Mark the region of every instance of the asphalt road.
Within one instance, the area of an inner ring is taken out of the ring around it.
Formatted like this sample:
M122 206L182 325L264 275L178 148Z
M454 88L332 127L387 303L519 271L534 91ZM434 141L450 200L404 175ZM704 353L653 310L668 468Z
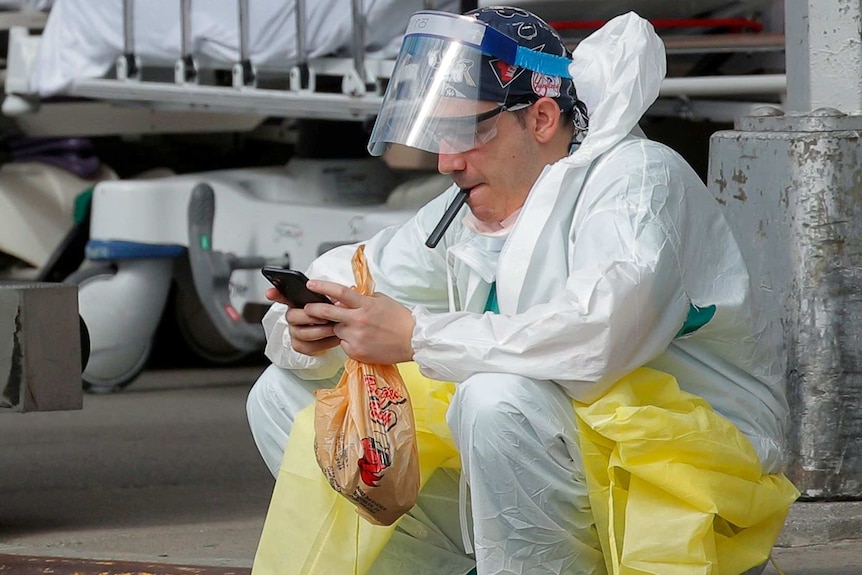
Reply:
M157 561L207 565L251 566L274 482L253 445L245 416L245 398L261 368L148 371L122 393L85 396L83 411L0 414L0 553Z
M149 371L123 392L104 396L86 395L83 411L0 415L0 573L45 573L50 571L3 570L10 555L98 559L237 568L246 573L251 565L274 482L256 452L246 422L244 404L250 386L263 367L225 369L197 369ZM862 533L859 540L774 550L775 561L786 575L859 575L862 571ZM129 573L129 569L118 569L109 573ZM766 575L779 573L770 565Z

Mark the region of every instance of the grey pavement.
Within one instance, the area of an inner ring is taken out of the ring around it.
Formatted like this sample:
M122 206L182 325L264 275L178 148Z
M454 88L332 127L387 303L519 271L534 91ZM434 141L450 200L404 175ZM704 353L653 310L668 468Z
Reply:
M82 411L2 414L0 422L0 553L135 560L208 565L251 566L274 482L254 447L245 417L245 397L261 368L149 371L124 392L108 395L86 395Z
M121 560L248 569L251 565L274 482L260 460L249 433L244 410L245 395L262 367L149 371L124 392L105 396L86 395L82 411L0 415L0 554ZM777 566L787 575L862 575L862 502L796 503L773 555ZM770 565L764 573L773 575L780 573Z
M774 563L788 575L862 575L862 501L848 502L798 502L792 507L773 554ZM779 574L771 564L764 573L768 575Z

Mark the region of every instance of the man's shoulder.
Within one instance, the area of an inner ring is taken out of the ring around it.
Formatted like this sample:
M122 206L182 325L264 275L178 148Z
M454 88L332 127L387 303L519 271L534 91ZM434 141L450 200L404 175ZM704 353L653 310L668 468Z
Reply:
M640 158L645 161L664 161L672 163L678 163L687 164L680 154L668 146L660 142L645 137L633 136L628 136L602 154L600 159L607 160L612 159L615 161L622 159L632 160Z
M692 183L701 181L693 169L679 153L665 144L646 138L634 136L629 136L602 154L594 163L592 169L593 175L604 174L613 174L615 178L642 175L646 171L656 176L662 174L691 179Z

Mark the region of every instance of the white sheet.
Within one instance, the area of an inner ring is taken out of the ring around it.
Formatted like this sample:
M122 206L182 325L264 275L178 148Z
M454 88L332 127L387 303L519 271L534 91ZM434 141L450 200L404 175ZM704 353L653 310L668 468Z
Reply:
M549 0L478 0L478 5L482 7L500 4L518 6L531 11L548 21L559 20L607 20L630 11L634 11L643 18L652 19L677 18L687 18L709 13L716 10L752 3L752 0Z
M61 93L74 79L103 77L123 51L123 0L55 0L42 36L30 88L44 97ZM286 70L296 61L295 4L292 0L250 0L249 15L250 32L249 49L251 61L260 69ZM238 0L200 0L192 2L192 42L194 54L202 67L217 64L228 67L238 59ZM181 52L180 0L144 0L135 2L134 21L135 51L144 64L172 65ZM310 58L335 54L348 55L352 44L352 5L350 0L306 0L306 47ZM363 7L367 22L366 47L371 57L391 58L397 54L403 32L411 14L424 8L424 0L364 0ZM458 0L439 0L434 3L435 9L456 11L459 6Z
M0 0L0 10L20 10L41 11L45 11L49 10L54 0Z

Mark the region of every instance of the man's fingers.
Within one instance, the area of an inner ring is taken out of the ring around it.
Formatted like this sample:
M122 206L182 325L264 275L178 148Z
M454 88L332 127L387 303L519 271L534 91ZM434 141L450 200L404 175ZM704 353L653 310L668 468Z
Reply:
M308 289L327 296L334 301L341 303L344 307L351 308L359 307L361 301L364 296L350 288L341 284L320 280L310 280L307 285Z
M281 293L275 288L268 288L265 292L265 296L268 300L288 305L287 301Z
M307 342L319 341L335 335L332 322L327 324L309 325L291 325L290 330L291 340Z
M339 323L349 320L353 311L351 308L329 304L314 303L306 305L306 313L318 323L324 322L329 323Z
M302 354L312 356L320 354L325 352L340 345L340 341L337 337L334 336L314 341L291 340L291 344L294 350Z
M323 325L329 323L330 320L313 315L305 308L289 308L286 317L289 324L298 326L311 325Z

